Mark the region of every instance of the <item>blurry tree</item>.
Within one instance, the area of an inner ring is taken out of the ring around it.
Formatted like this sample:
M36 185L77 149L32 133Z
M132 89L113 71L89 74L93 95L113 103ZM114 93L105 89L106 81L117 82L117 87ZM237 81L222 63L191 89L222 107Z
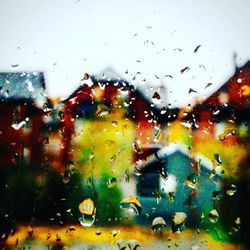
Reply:
M96 212L96 216L98 223L106 225L110 225L118 223L121 217L120 200L121 202L122 197L122 193L118 186L116 185L110 188L108 186L108 180L113 177L109 174L104 172L101 176L99 183L97 187L97 195Z
M13 166L5 166L1 165L0 168L0 194L2 202L0 202L0 231L1 235L9 233L11 229L14 229L16 222L24 222L28 221L32 218L33 210L33 203L37 195L39 185L35 178L33 173L28 170L27 166L23 165Z

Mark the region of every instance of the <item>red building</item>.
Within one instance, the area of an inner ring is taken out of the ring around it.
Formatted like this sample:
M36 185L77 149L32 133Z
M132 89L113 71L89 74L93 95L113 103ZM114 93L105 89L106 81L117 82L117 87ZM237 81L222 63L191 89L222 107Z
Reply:
M44 116L43 105L46 101L46 97L44 93L45 88L44 77L42 73L32 72L20 72L16 73L0 73L0 153L0 165L13 165L23 163L30 165L32 167L38 167L42 165L43 159L43 147L44 139L42 134L44 122L43 120Z
M192 126L193 129L206 130L208 134L214 135L215 125L221 121L234 123L239 124L243 122L247 123L250 119L250 60L246 64L239 68L236 68L233 76L215 92L210 96L203 102L199 104L194 107L192 112L187 115L184 120L189 122Z
M132 121L136 124L136 128L134 141L135 155L135 159L145 158L148 155L160 148L158 141L156 142L157 131L155 131L155 127L159 128L159 130L164 129L167 122L174 117L169 118L169 112L163 112L158 108L154 106L152 100L147 99L143 93L137 88L115 74L111 75L107 72L100 76L89 76L86 73L79 88L71 94L68 98L63 101L63 117L62 121L63 125L63 148L61 157L64 164L72 159L71 152L72 136L75 129L75 119L83 118L90 119L102 119L102 114L108 113L111 114L116 109L123 109L124 117ZM155 135L155 137L148 138L148 134Z

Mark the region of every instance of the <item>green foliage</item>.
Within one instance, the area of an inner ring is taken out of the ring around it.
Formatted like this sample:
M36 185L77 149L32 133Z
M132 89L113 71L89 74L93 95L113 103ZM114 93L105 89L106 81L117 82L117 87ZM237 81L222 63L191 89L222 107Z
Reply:
M26 166L0 166L0 193L2 201L0 204L0 233L8 233L14 227L17 222L26 222L30 223L32 221L61 224L68 223L74 223L78 222L79 210L79 205L85 198L89 197L95 200L96 194L95 189L90 181L84 181L80 172L71 166L67 166L64 175L62 175L56 170L51 168L45 173L39 174ZM38 183L38 179L43 180Z
M43 221L49 221L57 223L73 222L77 222L79 212L78 207L80 202L81 202L84 191L83 190L82 177L79 171L75 170L70 173L71 174L67 173L67 177L63 176L55 170L51 168L47 174L45 184L43 189L36 201L36 218Z
M87 149L83 148L85 149L81 149L80 154L81 152L81 157L78 158L80 158L79 163L84 164L88 163L88 162L90 158L90 157L93 153L91 149Z
M64 185L62 178L62 177L56 170L52 169L50 169L47 174L46 176L45 183L42 190L41 191L35 202L35 211L34 209L36 219L40 220L51 221L59 222L62 221L65 216L64 205L65 194Z
M66 216L68 221L72 221L74 222L78 221L79 209L79 205L82 200L84 193L83 183L83 179L79 171L75 170L74 171L70 177L70 181L64 186L65 190L65 195L66 199L65 202Z
M107 184L109 178L113 177L107 173L103 173L100 179L99 184L97 187L97 195L96 210L96 214L97 222L101 224L108 225L112 225L117 223L121 217L121 215L120 202L122 198L122 194L120 189L116 186L109 188Z
M38 184L32 173L28 170L26 166L22 165L17 167L15 166L0 166L0 194L2 202L0 202L0 233L8 233L12 229L13 229L16 222L21 222L30 220L32 218L33 210L33 202L37 196L38 188Z

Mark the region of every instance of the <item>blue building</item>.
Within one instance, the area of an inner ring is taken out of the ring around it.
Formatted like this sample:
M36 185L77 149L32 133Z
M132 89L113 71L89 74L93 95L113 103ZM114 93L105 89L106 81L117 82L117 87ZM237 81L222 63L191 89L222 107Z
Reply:
M202 214L207 215L212 209L217 208L216 205L215 194L220 193L222 180L217 171L212 171L212 164L206 158L197 156L194 157L196 163L200 162L199 167L199 172L195 173L192 169L192 165L193 163L188 154L187 148L183 146L170 145L157 152L154 157L138 167L135 173L138 175L137 180L137 194L142 207L142 213L138 220L139 223L151 223L153 218L157 216L161 216L167 221L171 221L175 212L183 212L187 214L187 224L194 225L200 220Z

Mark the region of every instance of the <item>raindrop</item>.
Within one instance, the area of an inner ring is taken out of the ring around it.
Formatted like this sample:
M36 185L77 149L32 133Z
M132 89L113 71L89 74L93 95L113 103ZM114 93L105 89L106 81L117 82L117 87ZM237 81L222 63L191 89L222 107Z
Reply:
M197 93L197 91L191 88L190 88L188 92L188 94L193 93Z
M231 184L229 188L226 190L226 194L230 196L232 196L236 193L237 189L235 185L233 184Z
M224 192L222 191L213 191L212 195L212 199L215 200L221 200L224 196Z
M153 96L152 97L153 99L157 99L157 100L161 99L160 95L158 94L160 93L154 92Z
M116 237L119 232L120 231L115 229L111 231L110 234L114 237Z
M119 125L118 124L118 122L116 121L112 121L112 125L115 126Z
M200 63L199 68L203 68L204 71L205 69L205 67L202 63L201 65Z
M214 158L219 165L223 164L222 163L220 156L218 153L215 153L214 156Z
M56 234L56 242L60 242L61 240L61 238L59 234Z
M166 77L173 78L173 76L168 74L166 75L164 76Z
M168 198L170 202L174 202L175 200L175 192L169 192L168 194Z
M68 231L75 231L76 229L76 227L74 226L70 226L68 229Z
M120 202L120 206L124 213L128 218L131 218L135 216L140 214L141 212L142 207L139 201L136 197L129 197L124 199Z
M115 187L117 183L117 179L115 177L111 177L113 178L108 179L107 184L108 188L111 188Z
M118 240L120 241L116 241L118 242L116 243L119 250L127 250L128 249L127 246L127 242L124 240Z
M241 223L240 217L237 217L236 221L235 219L235 224L238 225L242 224Z
M51 237L52 236L51 233L47 233L46 240L49 240Z
M98 236L102 234L102 233L101 229L97 228L95 232L96 236L97 234Z
M205 89L211 86L213 84L211 83L207 83L205 87Z
M187 66L183 68L182 68L180 72L182 74L189 71L191 69Z
M161 217L158 217L154 218L154 219L152 223L152 226L151 226L154 232L155 231L161 230L166 227L166 225L167 225L165 220Z
M192 126L192 124L188 122L180 122L184 127L191 128Z
M172 230L175 234L175 232L179 233L179 232L183 231L187 217L186 213L182 212L175 212L174 216L172 220Z
M219 108L218 110L214 111L213 114L214 115L218 115L220 112Z
M154 126L154 141L158 142L160 140L162 133L160 128L156 126Z
M164 107L162 108L161 108L160 112L161 114L165 114L167 111L168 110Z
M84 75L82 79L83 80L88 80L90 77L88 73L84 73Z
M202 45L198 45L194 50L194 51L192 52L197 53L199 49L201 46Z
M99 104L97 107L96 114L98 117L102 117L108 115L109 113L109 108L103 104Z
M15 128L13 129L18 130L26 124L26 123L25 119L24 121L18 122L20 123L12 124L12 128Z
M143 152L143 147L142 142L138 139L134 141L133 146L135 152L139 154L142 154Z
M19 64L12 64L11 67L15 68L19 66Z
M129 240L128 243L127 243L130 250L139 250L140 249L140 245L137 241L133 240Z
M219 215L217 210L216 209L212 209L214 210L211 210L209 214L209 218L210 222L215 223L218 221Z
M193 189L197 189L197 187L200 176L198 172L194 172L188 176L186 181L185 184L191 188Z
M176 48L172 51L176 51L181 52L184 51L180 48Z
M85 227L89 227L93 225L95 221L96 211L96 207L95 209L94 203L89 197L79 204L79 210L81 214L79 218L80 224Z
M61 121L65 120L64 119L64 112L63 111L59 111L58 115Z
M219 140L223 141L227 138L225 137L236 135L236 129L232 128L233 129L228 129L223 133L219 135Z

